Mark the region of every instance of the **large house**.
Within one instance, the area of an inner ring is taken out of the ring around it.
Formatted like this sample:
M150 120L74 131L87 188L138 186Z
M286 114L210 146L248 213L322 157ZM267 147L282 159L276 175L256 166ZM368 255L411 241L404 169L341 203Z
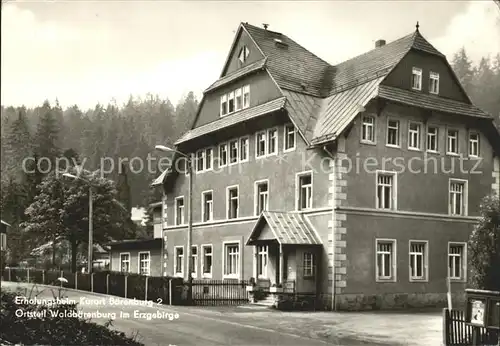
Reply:
M494 189L498 194L500 141L490 116L472 104L445 57L423 37L418 28L408 35L390 43L378 39L371 51L336 65L331 65L283 34L241 22L219 78L205 91L192 128L175 143L177 152L195 157L192 185L192 249L193 277L200 279L247 279L251 277L290 287L297 293L312 294L325 306L338 309L384 308L398 306L434 305L445 301L448 276L454 292L462 291L467 281L467 240L478 218L480 200ZM153 184L164 186L164 275L187 276L188 178L184 156L179 154L171 167L160 175Z

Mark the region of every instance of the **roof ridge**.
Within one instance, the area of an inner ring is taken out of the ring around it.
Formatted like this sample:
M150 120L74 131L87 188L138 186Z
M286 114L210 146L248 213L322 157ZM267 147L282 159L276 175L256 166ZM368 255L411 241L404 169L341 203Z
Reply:
M337 64L333 65L333 66L337 67L341 65L349 62L355 59L357 59L363 56L365 56L377 50L385 50L390 47L413 36L415 36L415 32L412 32L412 33L399 38L384 45L382 47L374 48L370 50L343 61ZM408 50L410 49L412 45L409 45Z

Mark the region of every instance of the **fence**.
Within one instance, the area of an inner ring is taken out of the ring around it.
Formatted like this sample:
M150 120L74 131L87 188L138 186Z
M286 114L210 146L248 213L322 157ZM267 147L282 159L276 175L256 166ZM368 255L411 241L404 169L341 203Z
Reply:
M248 294L245 287L250 283L245 280L193 280L192 285L193 305L209 306L218 305L238 305L248 303Z
M5 268L2 272L2 279L6 281L19 282L25 282L61 286L61 282L58 280L61 276L68 281L63 283L63 287L77 289L85 291L107 294L127 298L153 301L157 303L179 305L185 302L182 296L184 286L182 278L160 277L152 277L135 274L105 271L97 272L91 274L81 273L74 273L62 271L47 271L38 269L20 268Z
M446 308L443 311L443 344L447 346L461 346L472 345L473 339L473 328L477 328L477 345L497 345L499 341L499 331L480 327L473 327L466 323L465 312L461 310L450 310Z

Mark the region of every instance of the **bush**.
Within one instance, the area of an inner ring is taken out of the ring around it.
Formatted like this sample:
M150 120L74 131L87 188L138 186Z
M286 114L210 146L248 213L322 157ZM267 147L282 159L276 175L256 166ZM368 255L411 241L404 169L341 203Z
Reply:
M471 235L468 244L469 256L469 266L471 269L471 274L470 283L473 288L479 289L500 291L500 200L498 196L489 196L484 198L481 204L481 219Z
M9 292L2 292L0 295L1 310L0 315L0 324L2 327L0 333L0 339L17 344L36 345L144 345L131 338L126 337L124 333L108 329L106 325L99 325L77 317L53 317L48 310L63 313L77 311L75 304L63 304L51 307L39 305L28 304L15 304L15 298L16 294ZM28 312L40 312L47 311L45 316L32 318L23 316L17 317L15 313L19 309Z

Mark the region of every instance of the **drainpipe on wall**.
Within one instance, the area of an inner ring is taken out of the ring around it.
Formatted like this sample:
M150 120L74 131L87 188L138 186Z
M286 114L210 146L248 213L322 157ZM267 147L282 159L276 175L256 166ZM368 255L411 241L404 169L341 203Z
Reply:
M324 146L323 149L328 155L332 161L331 165L332 169L333 180L332 181L331 186L333 190L332 213L332 227L331 231L332 247L332 289L331 293L332 297L332 303L331 307L332 311L336 310L335 298L336 290L335 277L336 273L335 268L335 246L336 241L335 237L336 217L336 204L335 206L336 182L337 173L336 164L336 159L334 154L332 153Z

